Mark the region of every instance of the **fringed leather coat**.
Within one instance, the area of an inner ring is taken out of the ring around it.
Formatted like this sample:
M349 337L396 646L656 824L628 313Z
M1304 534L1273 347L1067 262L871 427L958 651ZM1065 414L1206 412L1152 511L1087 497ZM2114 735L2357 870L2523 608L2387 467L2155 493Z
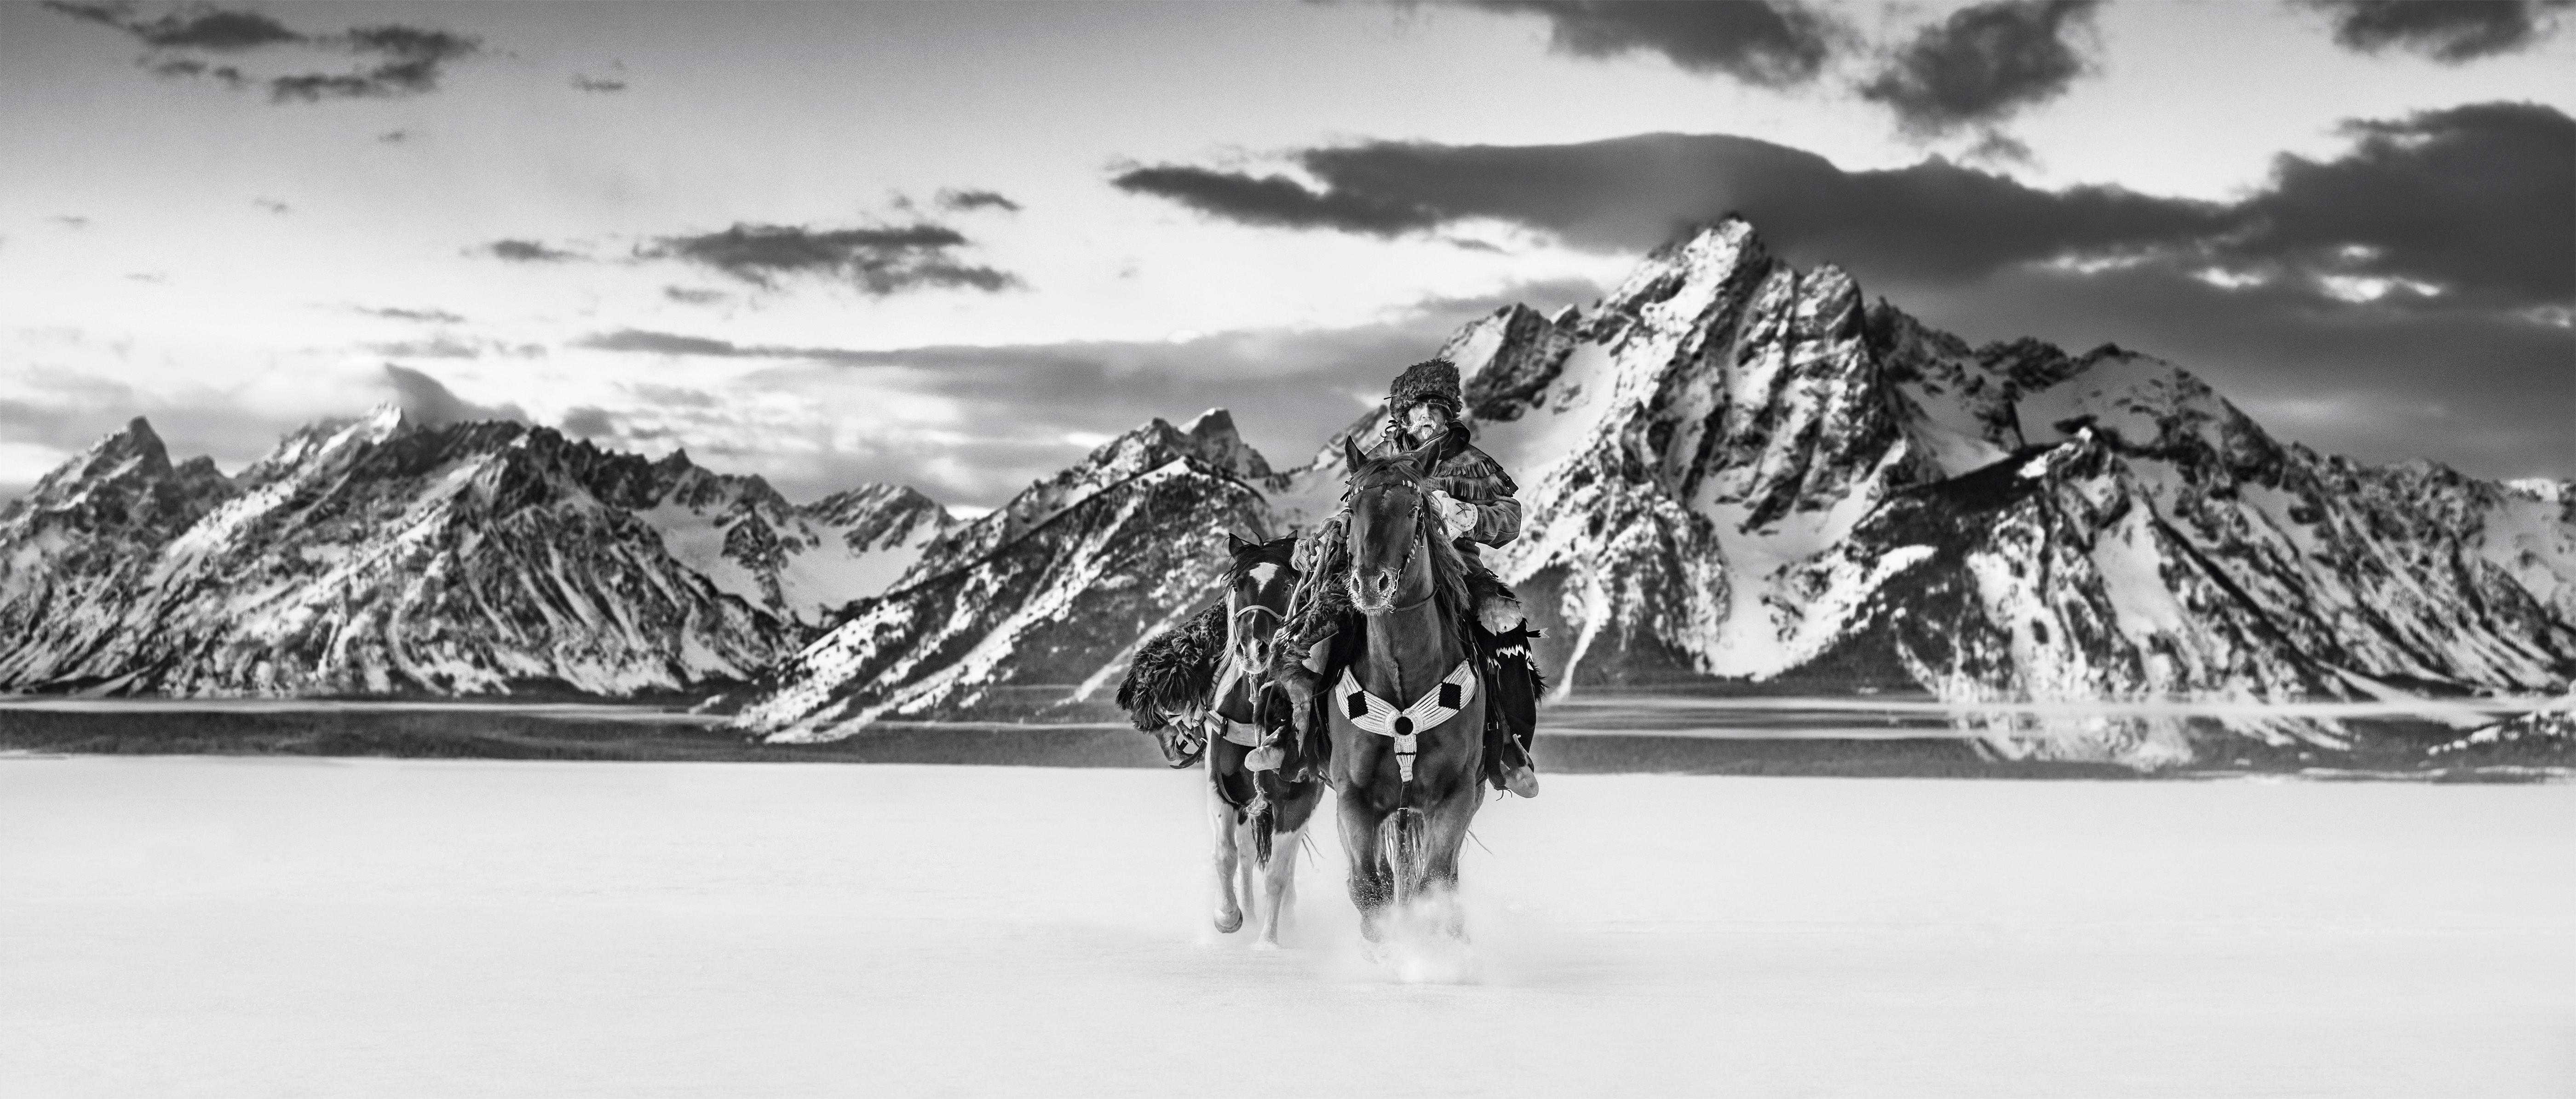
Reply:
M1499 548L1518 538L1523 509L1516 497L1517 485L1496 460L1470 444L1435 469L1425 483L1476 509L1476 520L1471 530L1454 540L1481 589L1491 587L1507 592L1482 564L1479 545ZM1349 608L1347 588L1325 579L1339 572L1336 562L1317 558L1340 556L1339 542L1348 510L1328 518L1300 540L1293 562L1315 587L1298 601L1297 614L1284 628L1282 655L1302 655L1311 645L1336 631ZM1392 424L1371 455L1383 455L1407 446ZM1451 429L1463 433L1469 430L1462 422Z

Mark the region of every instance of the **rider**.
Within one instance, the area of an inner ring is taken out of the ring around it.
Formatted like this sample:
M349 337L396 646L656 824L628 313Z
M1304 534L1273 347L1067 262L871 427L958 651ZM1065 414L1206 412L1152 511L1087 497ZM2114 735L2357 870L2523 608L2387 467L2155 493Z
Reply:
M1496 675L1525 677L1517 684L1520 699L1535 702L1536 674L1526 655L1524 614L1516 595L1481 563L1479 545L1500 547L1518 537L1522 508L1514 496L1517 486L1493 458L1470 444L1445 461L1427 477L1430 507L1467 564L1477 604L1475 618L1488 649L1498 640L1513 651L1492 661ZM1470 429L1463 419L1463 397L1457 368L1444 360L1430 360L1409 366L1390 386L1388 423L1373 456L1424 446L1453 431L1465 439ZM1336 615L1318 614L1293 624L1275 677L1304 703L1323 690L1322 671L1331 636L1344 625ZM1528 731L1524 716L1501 739L1496 784L1522 797L1535 797L1539 786L1527 752ZM1345 509L1326 520L1298 544L1294 565L1314 579L1317 548L1341 536L1349 511ZM1247 762L1256 769L1278 765L1285 753L1267 744ZM1489 695L1488 712L1496 712L1499 699ZM1303 664L1284 654L1305 654Z

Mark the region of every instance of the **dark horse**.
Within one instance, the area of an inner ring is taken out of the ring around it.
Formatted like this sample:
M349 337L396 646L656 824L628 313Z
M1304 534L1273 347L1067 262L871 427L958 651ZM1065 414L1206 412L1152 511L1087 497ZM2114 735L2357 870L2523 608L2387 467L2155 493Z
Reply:
M1350 868L1348 887L1369 942L1382 941L1390 907L1430 901L1442 932L1460 937L1464 926L1452 900L1458 880L1458 856L1481 799L1487 702L1463 625L1470 603L1466 566L1430 511L1423 478L1460 444L1454 434L1406 453L1372 460L1346 441L1351 509L1340 556L1347 573L1317 572L1347 584L1350 600L1365 622L1357 656L1341 668L1327 667L1322 704L1329 740L1328 780L1337 794L1340 831Z
M1293 903L1294 851L1322 796L1321 782L1297 780L1298 766L1254 773L1245 767L1246 756L1262 741L1258 701L1274 635L1300 574L1288 565L1294 539L1252 542L1230 535L1226 598L1182 627L1148 641L1132 662L1117 699L1140 729L1153 733L1172 728L1204 730L1217 897L1212 917L1219 932L1232 933L1242 926L1247 905L1254 910L1260 948L1277 948L1282 915Z

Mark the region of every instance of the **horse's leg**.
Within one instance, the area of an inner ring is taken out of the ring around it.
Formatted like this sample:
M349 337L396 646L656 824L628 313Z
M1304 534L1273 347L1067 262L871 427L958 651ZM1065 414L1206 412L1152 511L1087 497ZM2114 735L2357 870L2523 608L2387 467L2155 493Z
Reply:
M1482 802L1483 785L1480 774L1470 773L1449 793L1429 809L1425 823L1425 862L1422 894L1433 907L1440 931L1453 938L1464 938L1463 911L1458 902L1459 862L1470 824Z
M1235 812L1223 796L1220 760L1226 754L1217 750L1223 742L1210 743L1206 756L1208 781L1207 802L1210 822L1214 836L1213 865L1217 896L1212 915L1215 928L1221 933L1233 933L1242 926L1243 914L1236 898L1235 879L1239 857Z
M1272 841L1272 856L1270 864L1264 868L1260 936L1255 945L1257 949L1277 949L1280 945L1281 920L1292 891L1301 831L1275 832Z
M1257 825L1250 813L1238 816L1235 847L1237 858L1237 894L1246 917L1251 920L1257 929L1262 918L1258 885L1260 871L1256 856L1258 840L1253 833Z
M1340 834L1349 868L1347 883L1350 898L1361 914L1363 939L1373 943L1381 939L1381 921L1394 892L1391 871L1381 860L1379 832L1384 815L1370 803L1364 788L1347 789L1336 800Z

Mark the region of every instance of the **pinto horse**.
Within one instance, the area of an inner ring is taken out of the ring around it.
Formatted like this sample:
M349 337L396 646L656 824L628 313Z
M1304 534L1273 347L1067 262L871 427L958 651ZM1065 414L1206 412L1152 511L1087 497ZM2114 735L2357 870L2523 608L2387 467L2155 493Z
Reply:
M1245 767L1246 757L1262 740L1259 701L1275 632L1300 574L1289 565L1293 539L1252 542L1230 535L1226 599L1183 628L1148 642L1133 662L1117 698L1141 729L1204 728L1209 820L1216 839L1212 858L1217 897L1212 915L1216 930L1230 934L1242 928L1248 906L1257 920L1259 948L1277 948L1283 914L1293 903L1295 849L1322 796L1322 782L1295 780L1296 765L1256 773ZM1208 643L1222 637L1221 649Z
M1341 548L1349 570L1339 577L1365 624L1360 654L1344 668L1328 668L1322 700L1329 738L1328 780L1337 795L1339 828L1349 865L1348 892L1361 914L1363 937L1373 944L1383 940L1388 912L1422 900L1436 905L1441 931L1463 937L1463 924L1454 902L1459 854L1481 800L1486 700L1462 623L1470 604L1465 565L1430 509L1424 478L1463 443L1454 434L1406 453L1372 459L1346 440L1350 511Z

